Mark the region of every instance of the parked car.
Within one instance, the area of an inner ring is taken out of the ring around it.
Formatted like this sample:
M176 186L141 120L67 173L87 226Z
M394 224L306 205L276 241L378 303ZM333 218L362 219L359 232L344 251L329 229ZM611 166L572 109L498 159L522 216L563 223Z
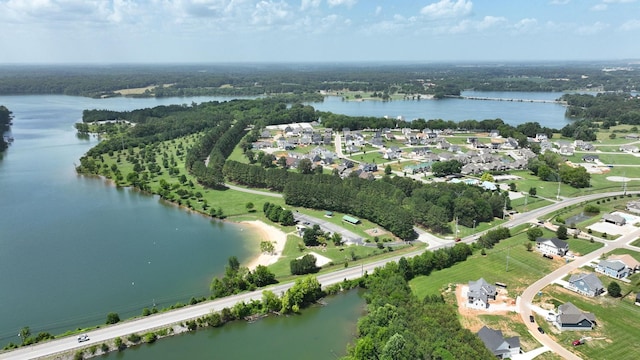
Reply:
M456 238L455 242L460 242L461 240L461 238Z
M584 344L584 341L581 339L577 340L576 340L572 342L573 347L574 346L578 346Z
M77 339L79 343L86 342L84 341L89 341L90 339L87 334L83 334L77 337L79 338Z
M534 316L532 315L530 315L529 318L530 322L533 323L535 322Z
M543 328L539 327L536 329L542 334L546 333L545 332Z
M543 253L542 257L550 259L553 259L553 256L552 255L544 254Z

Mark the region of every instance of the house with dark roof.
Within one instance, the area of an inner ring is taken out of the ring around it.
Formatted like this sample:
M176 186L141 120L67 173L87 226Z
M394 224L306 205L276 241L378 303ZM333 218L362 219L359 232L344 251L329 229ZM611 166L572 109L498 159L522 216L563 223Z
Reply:
M586 296L593 297L600 295L604 292L604 287L602 283L598 277L593 273L583 273L571 275L569 279L567 288L578 293Z
M594 161L599 160L599 156L598 155L594 155L588 154L582 157L582 160L586 162L596 162Z
M591 313L583 312L570 302L564 304L559 306L555 324L561 331L568 330L574 331L585 330L592 330L597 324L595 315Z
M568 243L564 241L557 238L549 238L551 239L543 238L537 238L536 241L536 249L543 254L564 256L569 251L569 247Z
M518 336L507 338L505 338L500 330L496 330L483 326L478 332L477 334L489 351L490 351L499 359L508 359L520 353L520 342Z
M611 223L616 225L621 226L626 224L626 219L623 217L619 215L615 214L603 214L602 219L604 222Z
M469 281L468 286L468 290L467 294L468 300L467 306L472 308L483 309L487 309L489 306L489 300L495 300L497 293L496 287L488 283L481 277L478 281Z

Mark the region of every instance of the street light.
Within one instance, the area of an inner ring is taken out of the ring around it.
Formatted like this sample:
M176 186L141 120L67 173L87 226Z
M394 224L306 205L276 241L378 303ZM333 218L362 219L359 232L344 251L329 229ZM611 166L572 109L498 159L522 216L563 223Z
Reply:
M475 232L476 221L474 218L473 223L473 232Z

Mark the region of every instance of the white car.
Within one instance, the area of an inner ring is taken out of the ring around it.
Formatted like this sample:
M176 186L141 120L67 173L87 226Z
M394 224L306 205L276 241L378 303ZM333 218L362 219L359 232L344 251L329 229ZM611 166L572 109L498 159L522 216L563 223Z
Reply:
M79 343L86 342L84 341L88 341L91 339L87 336L89 335L84 334L82 335L80 335L77 340L78 340Z

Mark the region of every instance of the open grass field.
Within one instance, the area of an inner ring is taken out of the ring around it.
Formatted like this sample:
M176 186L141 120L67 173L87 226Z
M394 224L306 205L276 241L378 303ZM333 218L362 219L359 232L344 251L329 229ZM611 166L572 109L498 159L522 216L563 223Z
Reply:
M545 199L539 198L540 197L527 196L525 200L525 197L511 200L511 207L521 213L534 210L552 204L552 202ZM526 206L524 205L526 200Z
M426 294L440 293L444 287L451 283L466 283L471 280L476 280L482 277L490 283L499 282L507 284L509 295L514 298L533 282L563 265L564 261L560 259L549 260L540 256L536 251L527 251L524 245L528 241L526 234L522 233L509 239L503 240L492 249L485 250L487 255L483 257L478 250L464 262L456 264L450 268L434 272L428 276L421 276L411 280L410 285L413 291L419 298L423 298Z
M640 320L640 310L633 302L635 294L632 298L628 296L622 300L604 296L593 298L584 297L555 285L551 285L543 289L543 294L539 301L547 303L561 304L567 302L571 302L583 311L591 312L595 314L598 326L592 331L583 331L579 332L571 331L560 332L545 322L543 326L549 335L562 345L571 350L584 359L614 359L619 360L636 359L640 349L640 343L637 339L640 335L640 329L637 325ZM578 347L572 347L571 342L583 336L598 338Z

